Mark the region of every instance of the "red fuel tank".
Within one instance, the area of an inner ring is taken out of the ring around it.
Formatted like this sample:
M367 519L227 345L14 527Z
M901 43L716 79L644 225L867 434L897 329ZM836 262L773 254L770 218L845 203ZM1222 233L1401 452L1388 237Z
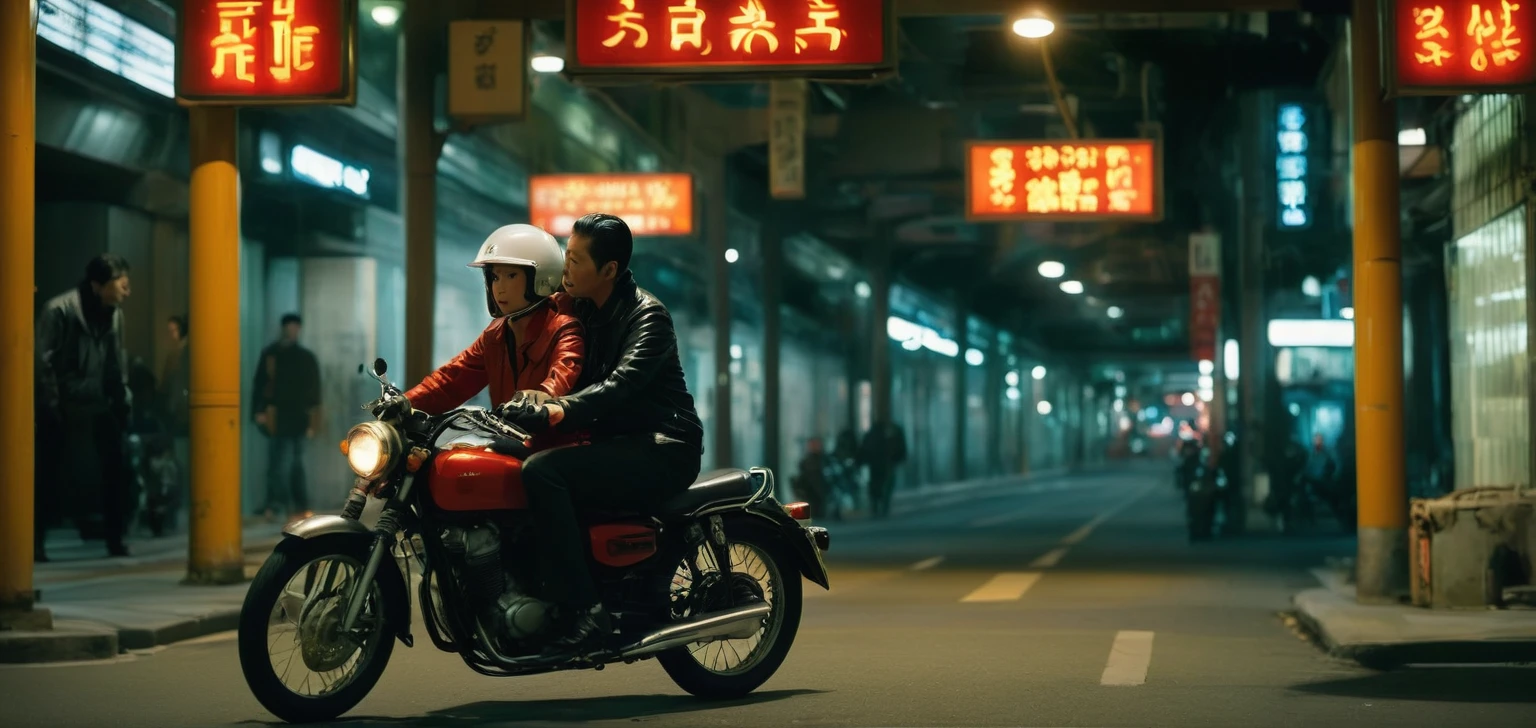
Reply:
M522 510L527 508L526 496L521 479L522 460L478 448L463 448L440 453L434 458L429 483L429 489L433 502L443 510L460 511Z

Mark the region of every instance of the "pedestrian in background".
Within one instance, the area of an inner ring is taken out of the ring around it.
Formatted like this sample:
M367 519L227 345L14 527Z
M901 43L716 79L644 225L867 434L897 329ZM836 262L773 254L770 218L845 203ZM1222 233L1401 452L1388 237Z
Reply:
M254 422L268 438L268 487L262 515L270 519L285 511L290 516L309 515L309 497L305 463L305 451L318 426L320 398L320 381L318 361L314 354L299 343L303 320L298 314L290 313L281 318L281 337L262 351L254 378L252 409Z
M129 555L124 543L128 469L125 439L132 409L126 354L123 343L123 314L120 307L130 296L129 263L120 256L102 253L89 261L79 286L46 302L38 322L35 337L37 354L38 412L44 446L39 458L50 466L38 478L53 476L58 480L38 482L37 488L53 490L65 484L73 496L96 491L102 506L102 536L112 557ZM78 525L83 539L92 533L82 513ZM39 548L36 559L46 561L46 553ZM48 503L57 503L58 492L52 492Z

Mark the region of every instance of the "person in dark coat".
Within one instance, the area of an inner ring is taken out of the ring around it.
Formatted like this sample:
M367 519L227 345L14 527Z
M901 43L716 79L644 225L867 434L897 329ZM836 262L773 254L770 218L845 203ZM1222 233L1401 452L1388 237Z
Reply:
M46 439L42 457L50 467L37 473L40 478L55 477L59 481L38 483L39 490L54 491L61 481L70 483L74 492L98 491L101 499L105 542L110 556L128 556L124 543L127 472L125 437L132 409L126 352L123 343L123 316L120 306L130 296L129 262L115 254L102 254L89 261L79 286L48 301L42 308L35 336L37 356L38 397L37 408L42 432L59 433L64 437ZM46 561L46 554L39 548L36 558Z
M305 466L305 450L318 425L321 386L318 361L313 353L298 343L303 321L299 315L291 313L282 318L282 337L262 351L252 387L252 411L255 422L269 438L268 461L268 487L264 512L270 518L286 507L290 516L309 512L308 487Z
M866 435L861 446L860 461L868 468L870 497L872 514L879 519L888 516L894 483L895 468L906 460L907 450L904 433L901 427L890 421L885 421L876 424Z

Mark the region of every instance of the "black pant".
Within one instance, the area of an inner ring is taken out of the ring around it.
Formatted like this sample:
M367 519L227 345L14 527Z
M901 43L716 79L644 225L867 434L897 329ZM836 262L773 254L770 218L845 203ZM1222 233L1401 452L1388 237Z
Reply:
M893 471L871 469L869 483L871 510L874 516L883 517L889 514L890 505L893 487L894 475Z
M588 539L582 534L578 511L609 510L648 512L670 497L687 489L699 474L702 453L689 445L648 435L615 438L538 452L526 461L521 474L537 530L543 579L549 601L583 609L599 602L588 564Z
M121 546L125 533L125 512L129 495L128 480L130 473L125 442L125 426L115 415L103 415L95 418L93 424L93 434L100 470L100 493L102 504L104 541L110 546Z
M283 507L288 507L290 513L303 512L309 509L308 489L305 464L308 439L302 436L278 435L268 439L268 485L265 508L281 516Z

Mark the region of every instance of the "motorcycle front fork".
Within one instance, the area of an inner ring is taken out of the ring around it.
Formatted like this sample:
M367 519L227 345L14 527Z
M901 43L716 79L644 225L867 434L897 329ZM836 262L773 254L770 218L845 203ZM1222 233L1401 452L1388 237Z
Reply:
M351 633L382 562L389 553L397 534L401 528L400 516L414 480L414 475L407 475L399 488L397 497L389 499L385 504L379 520L372 532L373 538L369 556L362 575L349 596L341 631L345 634ZM358 489L353 489L341 516L350 520L359 520L368 497Z

